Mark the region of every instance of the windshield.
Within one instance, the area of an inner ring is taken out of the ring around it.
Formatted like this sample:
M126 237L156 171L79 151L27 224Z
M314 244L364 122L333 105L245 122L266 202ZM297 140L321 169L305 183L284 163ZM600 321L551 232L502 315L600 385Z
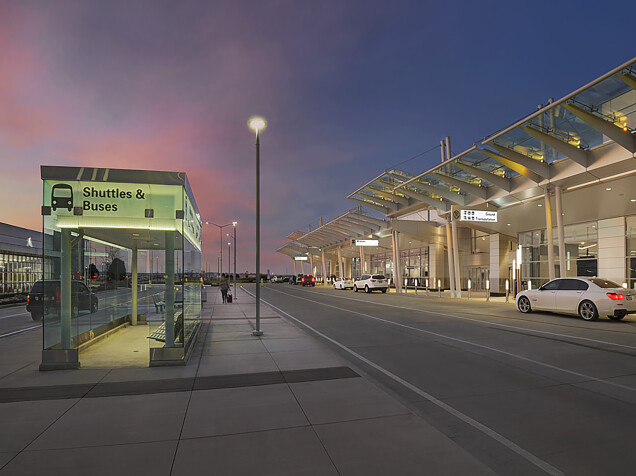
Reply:
M617 283L599 278L594 278L590 279L593 283L602 288L621 288L621 286Z

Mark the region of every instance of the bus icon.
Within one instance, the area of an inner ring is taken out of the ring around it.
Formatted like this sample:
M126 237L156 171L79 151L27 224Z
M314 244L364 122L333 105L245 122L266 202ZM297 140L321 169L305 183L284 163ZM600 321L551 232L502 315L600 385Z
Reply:
M67 184L57 184L53 186L51 196L51 206L53 211L56 211L57 208L66 208L70 212L73 208L73 191L71 186Z

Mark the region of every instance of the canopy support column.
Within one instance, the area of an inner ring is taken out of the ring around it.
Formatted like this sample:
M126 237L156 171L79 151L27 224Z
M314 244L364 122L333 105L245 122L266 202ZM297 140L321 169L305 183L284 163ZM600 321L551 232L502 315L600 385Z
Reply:
M548 264L549 280L553 280L555 278L554 259L553 236L552 216L550 196L550 192L547 186L544 192L545 205L547 238L548 254Z

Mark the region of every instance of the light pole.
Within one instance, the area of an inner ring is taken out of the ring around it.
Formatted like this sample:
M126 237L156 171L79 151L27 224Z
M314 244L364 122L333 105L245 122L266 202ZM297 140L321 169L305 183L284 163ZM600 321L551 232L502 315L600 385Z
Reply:
M227 243L228 247L228 278L231 272L230 266L231 268L231 243L229 242Z
M255 336L262 336L263 333L260 327L260 131L266 129L266 122L263 118L257 117L249 118L248 124L251 129L255 132L256 136L256 219L256 304L256 328L251 334Z
M219 270L219 279L223 269L222 264L222 256L223 254L222 247L223 240L222 235L222 229L233 224L231 223L223 225L220 225L210 221L206 221L205 224L208 225L213 225L219 228L220 238L220 263L218 268Z
M235 220L232 224L234 228L234 232L232 236L234 242L233 273L233 290L234 300L236 301L237 297L236 288L236 267L237 245L237 223ZM229 234L226 235L230 236Z

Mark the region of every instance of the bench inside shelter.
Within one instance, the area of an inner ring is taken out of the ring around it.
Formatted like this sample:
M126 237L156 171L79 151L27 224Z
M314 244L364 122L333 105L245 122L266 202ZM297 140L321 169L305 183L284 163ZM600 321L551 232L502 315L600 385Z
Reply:
M182 311L174 314L174 330L175 342L182 340L183 326L183 315ZM156 340L161 342L165 342L166 336L165 322L158 326L156 330L151 333L147 338Z

